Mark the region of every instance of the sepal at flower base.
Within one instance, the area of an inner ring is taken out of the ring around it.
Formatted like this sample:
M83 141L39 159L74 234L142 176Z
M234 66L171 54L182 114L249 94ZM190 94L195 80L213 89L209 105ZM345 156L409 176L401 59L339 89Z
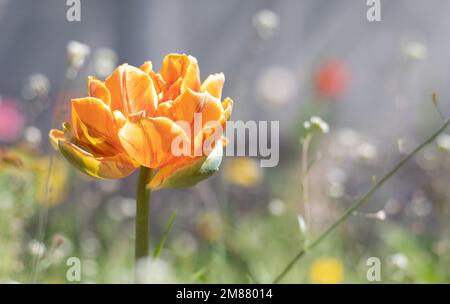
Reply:
M209 155L197 159L187 158L183 158L172 164L166 166L157 172L150 182L148 187L153 190L165 189L184 188L193 186L199 182L209 177L217 171L218 171L222 161L223 151L223 146L222 141L218 141L216 146Z

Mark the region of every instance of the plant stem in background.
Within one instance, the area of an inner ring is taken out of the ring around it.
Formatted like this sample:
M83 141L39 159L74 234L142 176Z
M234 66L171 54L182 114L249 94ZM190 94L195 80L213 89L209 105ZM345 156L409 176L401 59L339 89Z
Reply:
M145 167L141 167L140 171L137 185L136 198L136 213L135 236L135 264L139 259L147 257L149 252L149 227L150 205L150 189L147 188L147 185L152 173L152 169Z
M45 194L45 202L48 203L51 193L52 188L51 181L52 183L51 177L54 167L54 161L55 153L51 152L49 160L47 172ZM48 208L46 207L40 210L36 239L42 241L45 239L45 233L44 229L47 222L48 214ZM38 274L39 276L41 257L39 256L35 256L32 263L33 267L31 274L31 283L37 282ZM65 77L60 90L59 96L62 98L57 100L56 108L58 106L58 102L60 103L64 103L66 98L67 90L69 86L71 79ZM62 121L60 117L53 112L52 123L52 129L58 124ZM50 143L47 144L50 145Z
M302 191L303 209L305 221L308 228L310 221L310 216L309 212L310 208L309 203L309 194L308 171L309 165L308 158L309 148L312 137L312 133L308 133L303 141L302 148L302 158L301 162L302 172Z
M431 142L450 125L450 119L446 119L443 125L432 135L410 153L403 158L385 175L367 192L351 206L328 228L323 232L313 241L302 249L298 253L287 265L279 275L275 278L274 283L280 282L302 256L304 256L307 252L315 247L337 227L343 222L360 207L367 202L376 191L388 180L409 160L428 144Z

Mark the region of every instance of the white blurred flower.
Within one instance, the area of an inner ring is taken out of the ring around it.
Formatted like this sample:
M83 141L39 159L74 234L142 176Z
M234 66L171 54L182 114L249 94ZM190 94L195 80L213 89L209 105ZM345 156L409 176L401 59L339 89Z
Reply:
M326 176L328 181L331 182L343 184L347 181L347 175L342 169L338 168L332 168L327 172Z
M404 53L409 59L414 60L421 60L426 59L428 52L426 45L416 41L409 41L404 43L402 48Z
M120 207L120 209L123 215L127 217L131 218L135 216L136 208L136 204L134 199L130 198L126 198L126 199L121 200Z
M436 141L437 143L438 148L445 151L450 152L450 135L448 134L442 134L440 135L439 135Z
M90 53L90 47L87 45L77 41L70 41L67 45L67 55L69 66L76 71L83 66L87 57Z
M146 284L154 284L169 283L173 283L174 279L173 271L171 269L169 264L161 259L143 258L138 260L136 264L136 279L137 283Z
M269 212L274 215L277 216L279 216L285 213L286 209L285 203L282 200L278 199L273 199L269 202L268 206Z
M368 142L363 142L358 145L356 150L359 157L365 160L373 160L377 158L378 152L375 146L372 144Z
M405 269L407 268L409 263L408 259L404 254L400 253L396 253L396 254L390 256L389 259L390 263L397 267L401 269Z
M270 10L266 9L258 12L253 16L253 25L261 39L267 39L271 37L275 32L279 26L280 20L278 15L274 12Z
M360 139L360 136L357 131L354 130L350 128L343 128L338 131L338 136L337 134L338 141L342 146L352 148L356 146Z
M378 211L376 214L375 213L377 219L381 220L385 220L387 217L387 215L385 211L383 210Z
M94 52L94 59L95 71L98 77L104 78L106 77L113 72L117 64L118 57L114 50L104 47L106 48L100 48Z
M329 183L328 184L326 190L327 195L332 198L338 199L343 197L345 193L345 187L343 184L335 182L331 182Z
M353 214L359 216L369 219L374 219L383 221L384 220L387 218L387 215L385 211L384 210L380 210L380 211L373 213L368 213L355 211Z
M305 121L303 125L306 130L311 131L316 130L324 134L328 133L330 128L329 127L328 123L327 123L321 118L317 116L313 116L307 121Z
M40 257L44 256L44 255L46 251L46 247L43 243L36 240L31 240L28 245L29 253L30 251L31 255Z
M37 145L41 143L42 139L42 134L39 128L32 126L30 126L26 128L24 132L24 137L27 142Z
M427 215L431 213L432 209L432 205L431 203L425 196L421 195L415 195L410 203L411 209L416 216L421 217L427 216Z
M340 198L344 196L345 192L345 182L347 181L347 177L346 173L342 170L338 168L331 168L326 174L326 178L328 182L326 188L326 192L329 197L334 198Z
M294 98L297 92L298 87L295 74L288 69L282 66L269 66L262 71L256 82L256 86L257 94L264 106L265 105L279 106L285 104Z
M305 236L307 233L307 225L305 220L303 216L299 215L298 214L297 219L298 223L300 232L302 236Z
M24 99L29 101L34 100L40 98L47 98L50 88L50 82L45 75L38 73L34 73L36 74L32 74L26 79L25 84L22 90L22 95Z

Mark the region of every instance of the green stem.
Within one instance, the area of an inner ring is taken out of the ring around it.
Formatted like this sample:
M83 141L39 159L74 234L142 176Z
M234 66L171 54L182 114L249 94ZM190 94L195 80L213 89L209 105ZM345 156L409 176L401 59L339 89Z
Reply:
M287 265L282 272L278 275L274 281L274 283L280 282L302 256L304 256L307 252L315 247L338 226L348 218L351 214L368 201L369 198L391 177L409 160L423 148L432 141L450 125L450 119L447 119L441 127L425 141L417 147L410 153L403 158L382 178L367 192L351 206L328 228L323 232L313 241L302 249L297 254Z
M150 191L147 187L147 185L152 173L152 169L145 167L141 167L138 180L136 194L136 214L135 237L135 263L140 259L148 256L149 250L149 226L150 204Z
M310 216L309 211L310 211L309 200L309 187L308 168L309 164L308 160L308 156L310 143L312 139L312 134L308 133L305 138L303 142L302 149L302 182L301 189L302 187L303 205L303 214L307 228L309 229L310 220Z

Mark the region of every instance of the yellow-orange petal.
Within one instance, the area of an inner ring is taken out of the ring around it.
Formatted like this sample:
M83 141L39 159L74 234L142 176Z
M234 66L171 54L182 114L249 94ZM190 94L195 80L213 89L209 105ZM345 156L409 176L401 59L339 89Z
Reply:
M203 145L207 139L214 144L222 139L222 144L227 143L223 141L223 136L225 132L226 126L226 122L231 118L233 102L230 98L226 98L221 104L223 110L216 108L218 107L216 103L210 103L209 109L202 115L203 121L201 132L193 135L193 143L195 150L196 155L202 155L209 151L203 151L204 148ZM203 149L200 152L199 149Z
M147 74L153 70L153 66L151 61L145 61L140 67L140 68L143 72L147 73Z
M197 61L193 56L189 56L184 54L168 54L163 60L162 67L160 73L163 79L169 87L180 78L184 79L181 88L182 92L188 88L198 92L200 88L200 73Z
M65 140L64 132L56 129L52 129L49 133L49 137L52 147L57 150L59 149L58 142L61 140Z
M173 100L180 95L183 82L182 78L180 78L172 84L168 89L164 91L161 98L161 102L164 102L169 100Z
M155 114L155 117L166 117L172 120L173 120L173 116L171 112L172 102L171 100L167 101L166 101L159 104Z
M155 89L158 94L163 90L165 83L161 75L154 72L153 70L153 66L151 61L147 61L139 67L141 68L140 69L149 75L152 79Z
M94 77L90 76L89 78L88 76L88 93L90 97L94 97L99 99L103 101L105 104L109 106L111 102L111 96L109 91L104 83Z
M153 115L156 109L158 102L158 97L152 80L148 74L139 69L128 65L123 75L123 82L125 86L124 90L125 94L125 107L127 113L131 115L145 110L148 115Z
M150 168L157 168L175 158L171 150L173 141L177 138L183 138L188 142L187 136L184 130L169 119L165 117L152 118L148 117L133 121L128 120L119 131L119 138L123 147L130 157L131 157L141 165Z
M105 84L111 95L111 110L113 111L118 110L129 115L144 111L151 116L156 109L158 101L158 97L152 80L150 76L142 70L127 64L122 64L105 80Z
M222 89L225 81L225 77L223 73L217 73L219 74L214 74L207 77L203 83L201 87L201 92L207 92L213 96L219 99L221 99L222 93Z
M222 115L224 111L223 107L219 99L213 97L207 93L205 93L209 95L201 111L202 117L202 126L206 125L208 122L213 121L218 121Z
M189 123L192 123L195 113L201 113L206 105L211 102L215 103L217 100L208 93L199 93L195 92L190 89L188 89L184 92L172 102L172 106L171 111L176 121L177 120L185 121Z
M125 124L127 119L126 118L123 114L123 113L118 110L116 110L113 112L113 116L115 120L116 129L118 130L119 129Z
M122 64L116 68L110 76L105 80L105 84L110 93L111 98L110 107L112 111L118 110L124 113L123 100L123 94L122 89L123 79L122 81L124 71L126 68L127 64Z
M85 97L87 98L76 99L72 99L72 115L75 134L78 139L82 139L83 135L87 136L89 138L111 139L115 137L115 122L109 107L101 100L93 97Z
M124 154L117 154L113 156L105 157L98 157L86 151L72 143L62 140L58 140L58 146L61 153L71 164L81 171L93 177L98 178L116 179L125 177L131 174L137 167L135 163Z
M223 106L224 111L220 119L218 120L222 123L224 123L229 120L230 116L231 117L233 105L234 104L233 100L227 97L222 103L222 108Z

